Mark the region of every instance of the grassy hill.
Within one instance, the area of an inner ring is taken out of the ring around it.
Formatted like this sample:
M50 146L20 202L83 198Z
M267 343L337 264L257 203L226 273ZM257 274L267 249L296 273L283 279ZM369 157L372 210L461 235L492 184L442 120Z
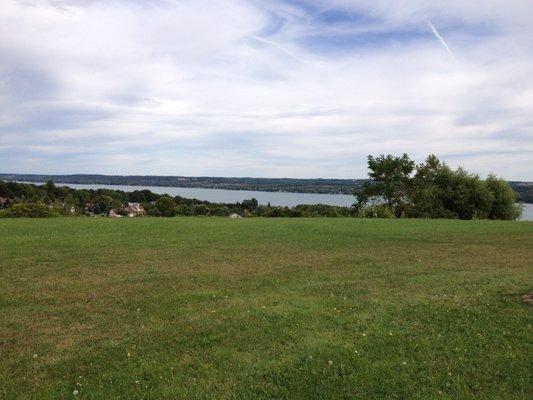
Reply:
M418 220L299 219L152 218L122 219L57 218L36 220L0 219L0 398L11 399L85 398L90 399L354 399L528 399L533 397L533 307L523 302L520 296L533 290L533 223L521 222Z

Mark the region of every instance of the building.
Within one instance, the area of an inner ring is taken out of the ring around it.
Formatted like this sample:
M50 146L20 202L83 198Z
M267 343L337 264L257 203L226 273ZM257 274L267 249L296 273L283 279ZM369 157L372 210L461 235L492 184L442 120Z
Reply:
M116 213L114 209L110 210L108 216L111 218L120 218L123 216L121 215Z
M144 206L140 203L133 202L129 202L125 208L127 212L129 217L132 217L145 214Z

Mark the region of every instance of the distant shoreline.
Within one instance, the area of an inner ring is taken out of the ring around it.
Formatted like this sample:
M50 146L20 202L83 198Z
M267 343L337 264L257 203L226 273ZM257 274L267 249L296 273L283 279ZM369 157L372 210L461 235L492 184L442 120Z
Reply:
M0 174L0 180L25 182L30 183L42 183L50 180L61 184L131 186L171 187L176 188L203 189L214 189L238 191L249 191L309 194L332 194L352 195L354 189L358 189L367 179L291 178L211 177L163 176L111 175L84 174L62 175L16 174ZM533 204L533 182L517 181L509 181L510 184L519 195L521 203Z
M87 175L83 174L67 175L10 174L0 174L0 180L17 181L31 183L41 183L49 180L63 184L92 184L99 185L132 186L172 187L183 188L221 189L226 190L276 192L329 194L341 194L352 195L352 191L360 186L367 179L338 179L318 178L314 179L278 178L197 177L173 176L125 176L103 175Z

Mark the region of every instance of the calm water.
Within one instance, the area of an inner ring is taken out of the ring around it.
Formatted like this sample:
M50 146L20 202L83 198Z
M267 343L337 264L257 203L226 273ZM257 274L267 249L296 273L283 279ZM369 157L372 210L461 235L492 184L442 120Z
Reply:
M521 220L533 221L533 204L524 204L524 207L522 215Z
M146 189L158 194L168 194L172 196L178 195L187 198L195 198L204 201L228 203L242 202L244 200L256 198L260 204L270 204L276 206L287 206L291 207L300 204L324 204L342 206L351 206L354 202L354 197L349 195L329 194L299 193L254 191L238 190L211 189L151 186L132 186L116 185L94 184L65 184L57 183L57 185L62 185L71 187L77 189L97 189L102 188L126 191L142 190Z
M147 189L155 193L162 194L168 194L172 196L178 195L187 198L194 198L205 201L229 203L241 202L247 199L256 198L260 204L270 204L276 206L287 206L291 207L300 204L323 204L341 206L351 206L354 202L354 197L350 195L301 193L251 191L215 189L189 188L169 187L147 186L133 186L90 184L65 184L63 185L78 189L95 189L104 188L117 190L130 191ZM524 209L521 220L533 220L533 204L524 204Z

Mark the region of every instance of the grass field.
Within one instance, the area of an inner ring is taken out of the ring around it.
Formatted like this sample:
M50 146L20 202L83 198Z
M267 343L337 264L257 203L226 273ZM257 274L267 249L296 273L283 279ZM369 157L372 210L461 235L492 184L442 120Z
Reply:
M523 302L520 296L533 290L533 223L517 222L416 220L169 218L121 219L58 218L35 220L0 219L0 399L354 399L533 399L533 307Z

